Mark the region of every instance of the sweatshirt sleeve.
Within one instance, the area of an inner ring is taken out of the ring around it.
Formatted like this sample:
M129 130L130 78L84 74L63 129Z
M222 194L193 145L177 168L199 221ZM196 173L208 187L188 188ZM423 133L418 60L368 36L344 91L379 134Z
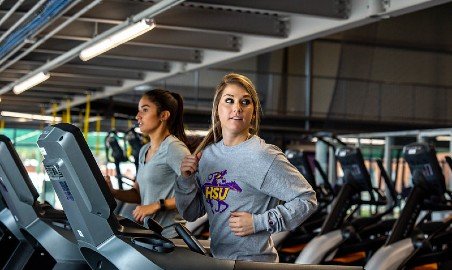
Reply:
M196 180L197 174L195 174L187 178L180 176L177 178L175 188L176 206L179 212L185 220L190 221L194 221L198 218L202 216L206 213L204 205L200 188L199 188Z
M253 214L254 227L255 233L261 231L265 230L271 233L294 229L298 226L312 214L317 207L317 202L315 192L304 177L301 174L287 159L283 154L278 154L273 161L265 177L261 187L261 191L284 202L285 203L260 214Z

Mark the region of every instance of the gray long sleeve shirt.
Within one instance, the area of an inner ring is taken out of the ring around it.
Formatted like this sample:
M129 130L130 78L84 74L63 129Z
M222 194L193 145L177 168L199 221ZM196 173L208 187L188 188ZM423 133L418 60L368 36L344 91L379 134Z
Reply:
M176 204L179 211L186 220L192 221L208 212L211 234L211 252L216 258L274 262L278 261L278 256L270 237L272 233L294 229L316 209L317 203L313 189L295 167L290 164L282 152L275 146L267 144L256 135L252 138L236 146L225 146L223 141L209 145L204 151L198 167L198 173L188 178L178 177L175 188ZM244 237L236 236L229 227L230 212L243 211L253 214L254 229L255 233ZM285 201L283 205L278 205L278 201Z

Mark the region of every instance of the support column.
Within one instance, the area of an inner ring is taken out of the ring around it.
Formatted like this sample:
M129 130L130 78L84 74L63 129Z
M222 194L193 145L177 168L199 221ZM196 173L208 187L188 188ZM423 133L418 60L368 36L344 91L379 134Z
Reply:
M391 151L394 144L394 137L390 137L389 136L385 137L384 158L384 166L391 181L396 178L392 175L392 155ZM387 187L385 190L385 194L387 198L387 204L388 206L394 203L390 196L389 190Z
M427 138L423 136L420 135L422 134L418 134L417 137L417 142L421 142L419 143L423 142L427 142Z
M452 131L449 136L449 155L452 155ZM452 188L452 176L450 176L449 181L449 185L448 189L451 190ZM451 169L452 171L452 168Z
M384 162L385 168L388 174L388 176L392 179L390 180L394 179L392 173L392 159L391 150L394 143L394 139L395 138L387 136L389 137L385 137L384 157Z
M324 171L328 173L329 172L328 163L328 145L321 141L317 141L315 147L315 158L319 163L321 167ZM323 183L323 179L318 171L316 169L315 173L315 177L317 184L321 184L320 183L321 180Z
M310 130L310 120L312 109L312 62L313 64L312 59L313 52L312 45L312 41L308 41L306 44L305 57L305 119L306 117L305 124L305 130Z
M199 90L200 86L199 84L200 80L199 70L196 70L194 73L194 85L196 98L195 105L196 108L200 107L199 104L199 100L200 92L199 94L200 88Z
M335 153L335 149L331 147L329 147L329 152L328 171L328 179L331 185L335 185L337 181L337 165Z
M261 99L261 105L264 111L269 110L274 110L272 103L273 96L271 95L273 90L273 83L270 84L269 79L271 77L270 72L271 59L272 53L265 53L257 56L257 73L256 86L259 92L259 95Z
M289 54L289 47L288 49L287 47L283 49L282 63L281 78L280 85L280 89L278 93L278 102L277 111L282 115L286 115L287 111L288 88L288 80L289 80L288 76Z

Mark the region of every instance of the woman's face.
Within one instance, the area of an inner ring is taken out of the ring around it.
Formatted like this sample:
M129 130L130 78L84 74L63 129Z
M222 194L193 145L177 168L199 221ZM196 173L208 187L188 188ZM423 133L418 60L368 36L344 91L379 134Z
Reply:
M139 102L138 107L138 112L136 116L137 122L138 120L138 125L142 133L146 134L150 134L154 131L161 125L161 121L160 117L157 112L157 106L146 97L142 97Z
M251 97L243 87L235 84L229 84L224 89L218 105L218 114L222 128L223 136L227 133L233 135L248 134L253 116L254 112L254 105Z

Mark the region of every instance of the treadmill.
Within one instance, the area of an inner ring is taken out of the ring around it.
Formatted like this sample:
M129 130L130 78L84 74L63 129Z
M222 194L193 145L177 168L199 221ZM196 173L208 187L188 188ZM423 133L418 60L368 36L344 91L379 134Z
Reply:
M446 189L444 176L436 155L434 148L425 143L413 143L404 147L403 152L404 157L410 168L412 175L413 187L409 195L405 205L396 223L395 223L390 236L383 247L378 250L365 266L365 269L372 270L391 270L402 269L410 263L413 267L417 258L419 263L436 262L443 260L448 261L450 268L452 265L452 253L451 249L452 242L451 219L448 220L427 238L424 238L423 232L420 239L416 233L416 227L423 224L417 224L421 211L452 211L451 193ZM427 251L433 252L433 256L429 256ZM418 259L422 257L422 261Z
M6 207L6 203L3 202L3 198L0 193L1 206L0 215L0 248L1 252L0 261L0 269L8 269L10 268L24 265L32 253L32 248L21 232L10 210Z
M43 163L58 196L62 204L75 235L81 252L88 264L94 269L237 269L363 269L361 268L337 267L309 265L300 265L227 260L222 260L211 257L206 254L195 238L191 237L181 225L175 228L187 244L189 248L177 246L174 242L161 236L161 228L156 224L150 224L149 229L145 228L125 219L118 219L113 213L116 204L86 143L80 130L75 126L68 124L57 124L45 128L38 140L38 144L44 156Z
M65 216L63 212L55 209L47 204L42 204L37 201L39 195L32 183L25 168L22 163L10 140L6 136L0 135L0 190L3 198L5 199L7 206L19 228L20 234L15 235L20 242L4 269L34 269L38 264L41 269L63 269L67 270L76 269L89 269L83 258L78 250L74 235L70 229ZM14 229L10 231L14 234Z

